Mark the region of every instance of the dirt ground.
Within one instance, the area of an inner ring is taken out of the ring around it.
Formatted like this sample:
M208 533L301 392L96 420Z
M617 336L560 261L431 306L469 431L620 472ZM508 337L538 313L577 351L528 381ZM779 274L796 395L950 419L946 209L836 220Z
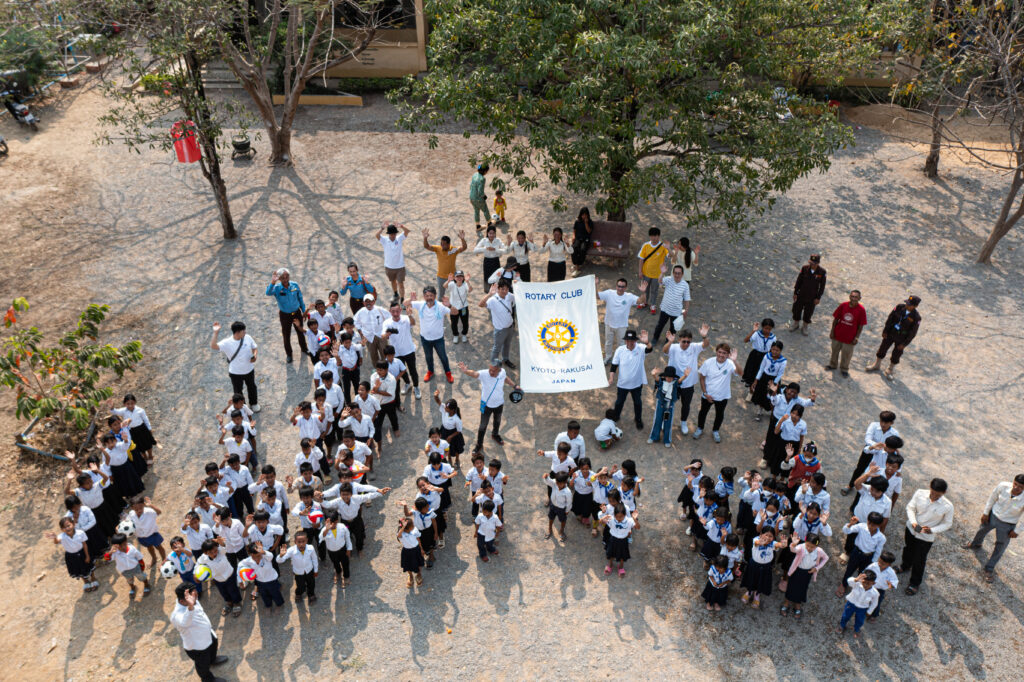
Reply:
M821 395L806 417L836 491L855 462L865 427L883 409L894 409L906 444L906 486L889 529L887 547L901 553L906 501L934 475L948 479L957 522L932 550L927 578L918 596L889 595L884 616L857 641L830 633L843 604L832 592L840 575L834 560L823 570L802 622L779 616L777 591L760 613L742 607L735 594L723 614L706 615L698 596L705 580L699 561L687 551L676 503L683 464L700 455L713 467L756 465L763 427L735 392L720 444L677 437L674 449L651 445L624 419L627 440L616 451L593 454L597 467L634 457L643 476L642 519L625 580L605 578L600 544L570 522L567 542L544 540L543 466L535 456L571 418L582 418L587 441L615 391L531 397L507 410L504 450L489 447L511 479L501 555L487 565L477 560L467 505L457 498L448 544L420 591L405 589L392 528L424 462L418 449L436 415L431 402L408 400L400 440L387 444L377 483L396 489L366 513L370 536L346 590L331 589L328 567L319 578L320 600L312 609L289 602L281 613L266 615L249 605L240 619L220 618L218 596L205 601L230 664L217 672L231 679L289 680L342 673L358 679L607 678L639 674L651 679L1019 679L1024 659L1024 609L1018 589L1024 544L1011 544L992 586L981 581L979 559L957 547L972 534L991 486L1024 470L1021 448L1021 235L1014 232L1001 243L991 267L973 264L1001 196L1003 179L973 167L945 165L934 183L920 173L923 152L863 125L855 147L839 152L830 171L803 179L742 239L709 229L689 236L703 248L695 276L690 323L709 322L713 338L740 343L755 319L787 319L792 281L809 252L821 252L830 281L809 338L783 331L790 376ZM212 321L245 320L260 346L261 459L288 471L297 446L286 415L310 391L308 364L284 364L274 306L262 293L273 269L287 264L309 300L337 287L349 259L376 276L382 260L370 237L385 219L438 233L469 226L467 157L485 140L446 133L432 152L423 137L392 132L392 108L376 97L363 109L305 109L299 116L295 169L271 170L261 163L227 162L227 180L240 238L224 243L198 168L176 165L168 154L92 145L103 99L88 88L41 110L44 125L36 135L0 119L12 153L0 162L3 198L0 300L27 295L33 307L28 319L50 330L66 326L87 301L111 304L108 339L141 338L146 360L118 389L137 393L165 447L147 479L148 492L165 511L160 527L167 538L187 507L205 462L220 456L212 420L231 392L222 361L207 348ZM131 604L110 566L99 571L100 591L86 595L67 578L60 553L41 536L58 518L63 468L21 454L9 443L0 449L0 478L7 493L0 515L7 537L0 552L0 572L7 595L0 610L0 643L8 652L5 677L24 679L188 679L192 668L168 619L175 583L156 578L154 594ZM910 293L922 296L923 327L892 382L863 371L889 308ZM854 287L862 289L870 320L850 378L827 372L827 314ZM511 227L539 234L572 221L549 210L550 187L508 197ZM663 204L636 208L634 248L652 224L674 239L684 234L685 219ZM488 343L482 314L472 312L472 345L448 346L454 358L482 367ZM415 231L407 248L412 284L433 281L433 255L417 249ZM472 381L440 388L470 407L478 400ZM0 400L0 433L17 432L6 394ZM591 269L603 279L636 274L631 261L617 270L603 264ZM479 259L465 256L459 261L479 284ZM841 545L833 538L825 547L834 557Z

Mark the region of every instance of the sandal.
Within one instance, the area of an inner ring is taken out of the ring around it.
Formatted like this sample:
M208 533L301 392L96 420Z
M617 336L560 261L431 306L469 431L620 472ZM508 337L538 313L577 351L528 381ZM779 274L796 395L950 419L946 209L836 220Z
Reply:
M793 617L798 619L800 618L802 613L802 609L798 608L793 610Z
M226 616L230 613L232 608L231 605L225 605L222 609L221 614L222 616Z
M423 578L421 574L417 574L415 580L415 582L417 586L421 586L423 583Z
M789 607L783 604L780 608L780 614L784 616L788 614L789 610Z
M618 570L618 574L620 578L624 578L626 574L625 568L621 568Z
M995 578L994 573L995 572L989 571L985 571L985 573L984 578L986 583L993 583Z
M242 610L241 605L237 604L233 606L231 611L231 615L236 618L240 616Z
M610 575L612 571L612 567L610 566L606 566L604 570L604 574L606 575Z
M151 588L147 587L145 587L143 591L143 597L147 596L150 594L151 590Z
M133 600L136 595L136 591L135 589L131 589L128 594L128 595L129 600Z

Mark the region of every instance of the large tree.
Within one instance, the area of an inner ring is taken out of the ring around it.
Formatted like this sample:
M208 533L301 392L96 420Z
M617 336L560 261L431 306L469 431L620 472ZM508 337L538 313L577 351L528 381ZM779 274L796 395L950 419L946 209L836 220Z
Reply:
M451 117L466 121L494 142L483 158L527 192L544 176L567 192L597 195L597 209L622 220L631 206L665 197L694 223L721 221L740 230L751 212L761 211L803 174L828 167L833 151L851 141L850 132L823 106L813 106L790 93L777 91L795 74L810 72L816 80L830 81L869 63L889 31L900 24L898 0L715 0L437 0L432 5L428 75L410 80L392 98L403 110L401 124L409 130L430 130ZM565 207L566 194L558 194L554 207Z

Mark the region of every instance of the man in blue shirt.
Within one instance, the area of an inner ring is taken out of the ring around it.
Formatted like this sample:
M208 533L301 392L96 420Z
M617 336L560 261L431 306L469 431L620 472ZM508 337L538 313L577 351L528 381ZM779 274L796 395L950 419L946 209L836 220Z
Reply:
M307 347L303 330L303 323L305 307L299 284L290 281L290 272L284 268L280 268L272 276L271 281L265 292L267 296L274 296L279 308L279 318L287 362L292 363L293 355L291 343L291 328L295 327L300 347L303 353L307 353Z

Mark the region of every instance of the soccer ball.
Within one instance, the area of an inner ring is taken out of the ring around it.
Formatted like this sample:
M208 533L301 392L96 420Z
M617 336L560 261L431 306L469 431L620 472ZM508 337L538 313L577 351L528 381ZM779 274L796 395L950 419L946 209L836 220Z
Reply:
M172 560L167 560L161 565L160 572L162 576L166 579L170 579L174 577L178 572Z
M254 569L247 567L239 568L238 575L241 581L246 584L255 581L256 573Z
M308 519L312 524L317 525L321 522L324 516L323 512L318 509L314 509L309 512Z
M193 571L193 576L196 582L202 583L208 581L212 575L211 569L205 565L197 565Z
M128 518L124 518L117 526L116 531L129 537L134 537L136 529L134 522Z

